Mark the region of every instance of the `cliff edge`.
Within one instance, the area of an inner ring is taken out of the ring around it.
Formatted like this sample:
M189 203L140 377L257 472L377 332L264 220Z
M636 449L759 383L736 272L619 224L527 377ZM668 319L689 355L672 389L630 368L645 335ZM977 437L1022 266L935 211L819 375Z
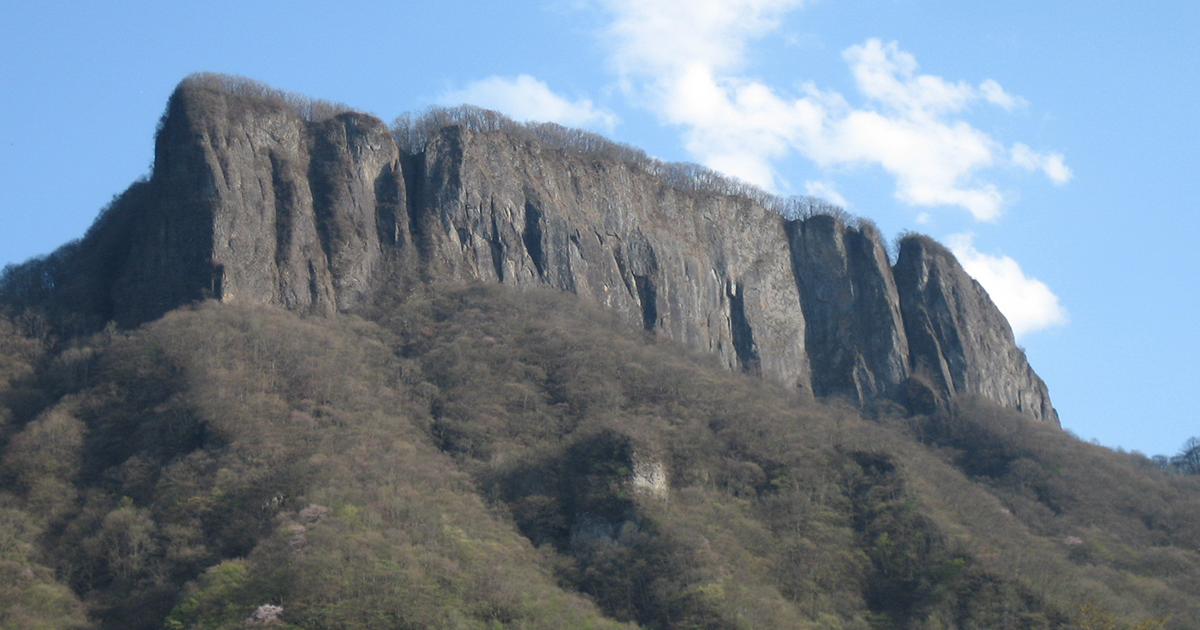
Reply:
M549 126L521 126L479 109L457 119L424 118L415 126L390 129L378 118L336 107L318 106L249 82L203 74L184 81L171 97L158 134L153 174L117 200L78 244L9 272L1 291L7 300L55 299L89 318L136 324L198 299L265 304L324 315L354 308L386 282L478 281L559 289L616 312L630 324L716 355L726 366L862 405L880 399L947 401L962 394L982 396L1039 420L1058 424L1046 387L1027 363L1001 313L946 249L924 236L905 237L893 267L880 234L870 224L835 213L786 219L770 208L770 199L693 165L665 165L586 133Z

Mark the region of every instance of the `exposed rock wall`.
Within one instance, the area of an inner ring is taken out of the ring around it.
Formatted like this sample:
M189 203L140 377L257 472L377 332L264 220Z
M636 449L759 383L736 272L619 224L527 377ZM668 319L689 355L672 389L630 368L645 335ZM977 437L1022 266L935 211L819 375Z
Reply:
M121 322L143 321L189 301L205 298L266 304L317 314L350 309L396 272L418 281L471 280L557 288L614 311L631 324L715 354L728 367L860 403L891 396L918 381L944 399L965 393L981 395L1042 420L1057 422L1044 385L1029 367L998 310L945 249L923 237L906 238L894 270L877 230L825 215L789 222L745 197L676 188L637 165L600 152L556 148L526 135L449 126L435 133L417 155L402 155L384 123L367 115L347 112L313 123L284 104L185 82L172 98L157 141L155 169L141 202L120 210L137 218L107 224L133 226L119 257L108 309Z
M182 87L173 95L156 144L155 168L149 184L153 203L141 208L129 264L117 282L116 317L123 321L139 321L182 303L203 297L280 305L290 309L328 313L351 306L366 294L369 280L380 266L385 252L404 237L396 218L404 214L404 185L398 151L385 124L373 117L349 112L319 123L307 122L283 104L202 88Z
M978 283L967 275L949 250L929 238L914 236L902 241L895 270L901 308L909 345L910 364L915 375L928 379L935 390L950 396L965 394L978 395L1045 421L1058 423L1057 414L1050 403L1047 387L1029 365L1023 352L1016 344L1009 324Z
M742 198L675 190L644 171L623 162L554 149L501 132L481 133L450 127L427 145L419 192L414 193L414 212L421 225L424 256L432 277L494 281L506 284L552 286L613 310L631 323L716 353L728 367L761 372L779 380L809 386L810 377L804 347L805 323L795 286L781 218Z
M888 395L909 376L908 348L897 290L884 246L878 233L871 226L849 227L833 216L817 216L788 224L789 242L793 258L793 272L808 326L806 338L807 351L812 362L814 391L819 395L838 395L863 402Z

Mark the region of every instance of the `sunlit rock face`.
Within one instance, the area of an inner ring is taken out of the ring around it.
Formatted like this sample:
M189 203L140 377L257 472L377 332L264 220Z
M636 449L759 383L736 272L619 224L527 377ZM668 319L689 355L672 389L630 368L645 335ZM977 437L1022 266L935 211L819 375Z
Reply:
M555 288L615 312L633 326L714 354L724 365L829 397L865 404L880 399L906 399L916 383L939 405L963 394L982 396L1041 420L1058 423L1045 386L1028 365L1002 315L946 249L924 237L904 238L894 268L878 231L862 221L823 215L788 221L747 196L682 187L616 152L564 148L526 134L449 125L435 130L414 150L402 150L381 120L347 111L315 119L280 101L185 81L172 97L158 136L153 174L117 203L79 246L106 266L84 299L95 313L128 324L146 321L187 302L206 299L267 304L319 315L352 309L388 283L484 282Z
M950 396L967 394L981 396L1041 420L1058 424L1058 416L1050 402L1047 387L1029 365L1023 351L1016 344L1009 324L976 280L969 277L948 249L926 237L911 237L902 241L895 272L902 313L909 344L910 364L915 372L928 379L936 390Z
M714 353L730 368L759 372L782 381L809 386L810 376L804 346L805 316L800 306L781 218L744 198L675 189L638 167L617 160L553 149L500 132L478 133L457 127L444 130L427 145L411 192L413 216L428 277L479 280L515 285L548 286L577 294L585 300L613 310L634 325Z

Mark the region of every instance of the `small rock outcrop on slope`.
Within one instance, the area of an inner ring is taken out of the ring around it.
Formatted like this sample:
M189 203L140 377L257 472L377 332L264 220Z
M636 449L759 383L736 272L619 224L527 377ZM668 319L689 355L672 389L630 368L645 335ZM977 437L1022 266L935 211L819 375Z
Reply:
M479 281L560 289L616 312L631 324L716 355L727 367L860 404L883 398L905 399L915 386L941 402L962 394L979 395L1047 422L1058 423L1045 386L1028 365L1002 315L946 249L923 237L905 238L894 270L878 231L864 222L821 214L788 221L768 208L766 196L702 184L721 177L699 168L628 158L629 149L591 136L578 143L548 141L518 124L436 124L415 142L368 114L316 107L250 82L203 74L184 81L171 98L157 140L154 171L105 212L81 242L9 274L2 291L28 301L46 293L86 319L136 324L200 299L267 304L321 315L352 308L371 296L382 282Z

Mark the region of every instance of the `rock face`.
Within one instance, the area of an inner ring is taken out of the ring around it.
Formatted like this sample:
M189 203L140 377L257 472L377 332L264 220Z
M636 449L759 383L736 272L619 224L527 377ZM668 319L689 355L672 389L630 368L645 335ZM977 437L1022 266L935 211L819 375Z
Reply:
M990 300L982 287L966 274L946 248L926 237L909 237L902 242L895 270L895 275L909 348L910 364L915 372L930 380L935 390L950 395L969 394L981 396L1045 421L1058 422L1057 414L1050 404L1047 387L1029 365L1023 351L1016 345L1008 322Z
M172 98L156 143L155 169L149 183L153 201L136 224L129 263L116 281L115 317L125 322L151 318L179 304L200 297L277 304L285 308L328 313L349 307L366 294L368 281L380 267L384 254L398 239L396 217L403 215L404 184L396 146L383 122L363 114L347 113L320 123L307 123L285 104L183 85Z
M747 199L675 189L635 166L615 160L553 149L500 132L480 133L453 126L440 132L426 147L410 200L422 260L429 277L554 287L615 311L631 323L717 354L731 368L758 372L789 383L809 384L810 375L804 347L805 321L796 291L783 221Z
M960 394L980 395L1044 421L1058 423L1044 385L1028 365L1001 313L945 249L924 237L905 238L894 270L875 228L823 214L789 222L749 198L670 184L640 164L608 153L556 146L530 135L449 125L436 130L413 152L402 151L382 121L353 111L311 121L287 103L185 81L172 97L158 136L153 175L126 204L111 208L80 246L85 251L113 249L91 257L106 260L108 284L92 307L125 324L149 320L181 304L205 298L272 305L321 315L349 309L371 295L381 281L483 281L519 286L553 287L614 311L635 326L713 353L728 367L861 404L901 396L917 382L943 401Z
M833 216L816 216L806 220L790 222L787 227L796 283L807 322L806 346L813 369L813 390L819 395L838 395L861 401L892 395L896 387L908 377L909 367L906 336L897 289L880 236L872 227L849 228Z

